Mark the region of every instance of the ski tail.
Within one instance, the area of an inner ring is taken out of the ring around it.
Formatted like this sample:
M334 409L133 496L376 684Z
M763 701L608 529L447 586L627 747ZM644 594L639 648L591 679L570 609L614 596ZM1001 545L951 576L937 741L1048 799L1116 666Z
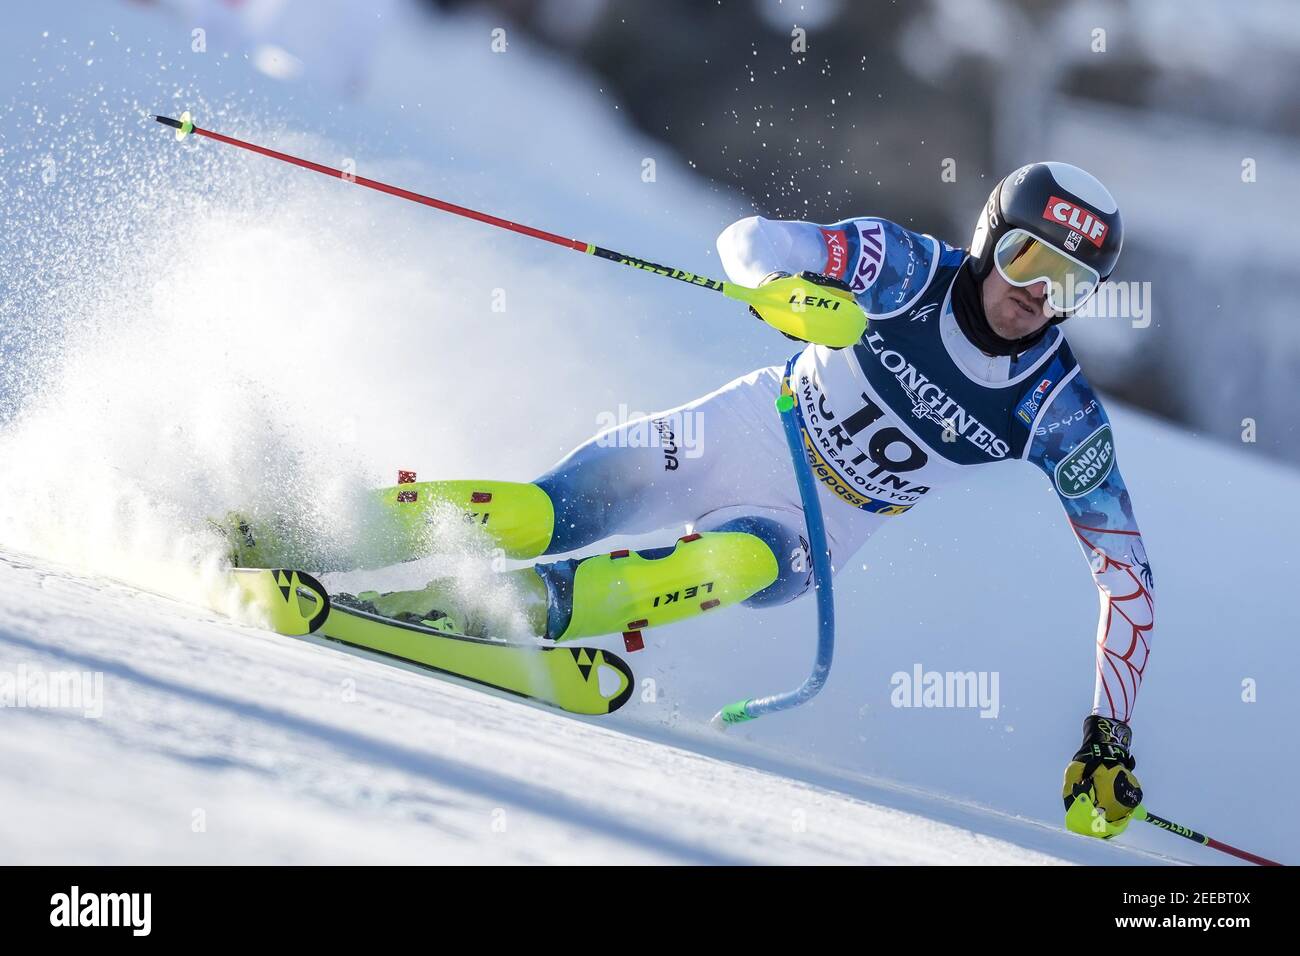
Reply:
M316 632L328 619L331 609L331 604L327 590L320 582L305 572L287 569L233 569L228 580L237 591L242 607L255 609L266 617L268 626L279 633L292 636L300 636Z

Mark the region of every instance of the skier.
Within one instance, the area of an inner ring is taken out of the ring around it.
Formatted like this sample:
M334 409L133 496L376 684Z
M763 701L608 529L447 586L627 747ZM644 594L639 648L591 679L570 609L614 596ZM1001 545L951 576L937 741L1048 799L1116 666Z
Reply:
M997 185L980 213L969 252L874 216L825 225L750 217L727 227L716 244L730 279L750 287L797 273L834 295L852 295L870 320L857 344L838 350L812 342L785 365L756 370L685 406L601 432L532 483L469 480L400 485L379 492L389 520L380 564L419 556L426 522L437 508L456 507L513 559L568 553L613 535L651 532L685 524L688 532L670 546L641 551L622 550L545 563L510 572L536 633L560 641L660 626L739 603L758 607L789 602L809 590L813 576L798 492L775 402L783 387L793 394L811 468L819 482L829 547L842 567L878 528L906 513L967 467L1012 460L1030 461L1049 476L1091 568L1101 599L1094 702L1081 746L1066 769L1063 791L1069 829L1104 838L1123 832L1141 798L1127 726L1146 664L1153 623L1152 573L1115 455L1111 424L1058 327L1113 273L1124 231L1116 202L1100 182L1076 166L1045 161L1020 167ZM473 634L483 632L483 609L448 581L436 580L421 590L341 596L379 614ZM233 560L243 566L278 566L272 541L241 525ZM693 422L705 425L699 447L687 447L682 434Z

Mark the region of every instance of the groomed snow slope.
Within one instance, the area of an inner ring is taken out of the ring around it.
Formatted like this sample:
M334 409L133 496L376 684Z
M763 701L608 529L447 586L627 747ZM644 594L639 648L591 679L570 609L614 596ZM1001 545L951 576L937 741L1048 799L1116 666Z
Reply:
M1089 845L1039 825L845 778L805 779L795 767L753 766L696 748L636 734L634 728L578 719L310 643L216 621L199 611L107 581L95 581L0 555L0 660L42 672L96 672L104 674L102 717L32 709L6 711L2 754L7 771L0 779L0 845L9 863L216 862L584 863L691 862L1047 864L1064 860L1135 861L1137 854Z

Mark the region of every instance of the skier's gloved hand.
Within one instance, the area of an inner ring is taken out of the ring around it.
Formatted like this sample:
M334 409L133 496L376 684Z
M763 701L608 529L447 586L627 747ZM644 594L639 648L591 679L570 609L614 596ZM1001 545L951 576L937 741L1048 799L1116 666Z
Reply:
M750 313L756 318L774 327L790 340L805 343L818 340L793 334L781 327L783 323L776 313L789 312L799 313L809 309L825 311L828 302L837 307L830 312L839 312L846 318L836 324L853 330L847 334L839 327L834 330L835 339L818 343L837 349L853 344L861 333L865 320L849 285L842 280L828 275L803 270L795 277L784 271L775 271L768 274L759 284L759 288L784 280L797 279L800 284L815 286L821 290L815 298L802 288L797 291L799 303L782 301L771 315L764 315L753 303L749 307Z
M853 300L853 293L848 283L841 279L827 274L814 272L805 270L799 273L801 279L834 291L842 298Z
M1124 721L1092 715L1085 719L1083 744L1065 770L1063 789L1067 828L1076 833L1106 839L1124 832L1133 812L1141 803L1143 795L1139 781L1133 772L1135 760L1130 753L1131 731Z

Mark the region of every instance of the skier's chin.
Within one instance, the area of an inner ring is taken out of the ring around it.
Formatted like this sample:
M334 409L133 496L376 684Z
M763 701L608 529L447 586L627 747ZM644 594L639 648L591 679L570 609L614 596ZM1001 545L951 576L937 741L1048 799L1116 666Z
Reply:
M1008 312L1013 314L1003 314L996 317L990 317L989 325L998 337L1010 342L1036 333L1049 323L1050 318L1038 310L1028 310L1008 300Z

